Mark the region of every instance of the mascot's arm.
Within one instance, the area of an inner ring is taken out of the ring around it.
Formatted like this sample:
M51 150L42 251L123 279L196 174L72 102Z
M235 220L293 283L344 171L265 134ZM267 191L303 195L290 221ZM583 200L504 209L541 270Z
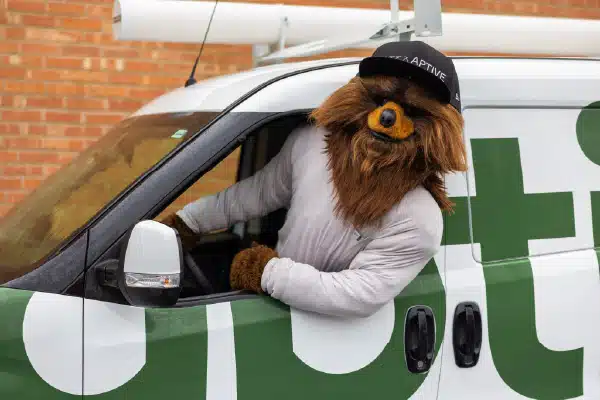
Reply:
M228 228L233 224L265 215L289 204L292 192L292 184L293 146L300 132L296 131L290 134L279 153L262 169L250 177L245 179L214 195L203 197L187 205L176 213L192 231L198 233L203 233L215 230Z
M324 314L345 317L364 317L372 314L399 294L420 272L439 249L443 227L441 218L430 217L419 225L409 218L388 227L353 259L349 269L338 272L322 272L309 265L298 263L286 258L274 258L267 263L261 281L262 290L292 307Z

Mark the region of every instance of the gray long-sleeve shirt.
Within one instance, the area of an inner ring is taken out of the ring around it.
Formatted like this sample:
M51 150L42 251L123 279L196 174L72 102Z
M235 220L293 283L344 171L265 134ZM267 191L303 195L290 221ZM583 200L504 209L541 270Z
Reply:
M280 232L276 249L280 257L271 260L266 266L262 277L261 286L266 293L295 308L336 316L368 316L393 299L413 280L439 249L443 228L442 212L431 195L422 186L410 191L385 217L381 228L358 231L335 216L333 210L334 189L327 166L323 128L307 127L292 132L279 153L261 170L252 176L233 185L220 193L202 198L185 206L177 213L191 229L199 233L230 227L235 223L263 216L282 207L288 208L286 220Z

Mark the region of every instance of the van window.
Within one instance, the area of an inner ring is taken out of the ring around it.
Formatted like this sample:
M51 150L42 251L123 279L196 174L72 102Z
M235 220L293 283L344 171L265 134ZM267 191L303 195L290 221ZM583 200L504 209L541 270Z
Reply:
M0 221L0 285L36 269L38 264L81 228L125 189L170 152L204 127L217 116L217 112L188 112L137 116L125 119L71 162L45 181L28 196L7 213Z
M215 194L224 190L236 182L241 148L239 145L236 149L205 174L197 181L165 208L154 220L160 221L168 215L178 211L186 205L203 197Z
M594 192L600 190L600 167L587 155L590 135L584 132L599 125L593 121L600 121L600 110L584 110L576 108L527 108L469 109L465 111L465 134L471 159L470 164L468 193L473 242L480 245L480 254L474 253L478 261L488 262L568 251L587 249L594 247L592 217L594 207ZM466 197L456 197L453 201L464 204ZM592 136L597 138L597 131L593 131Z

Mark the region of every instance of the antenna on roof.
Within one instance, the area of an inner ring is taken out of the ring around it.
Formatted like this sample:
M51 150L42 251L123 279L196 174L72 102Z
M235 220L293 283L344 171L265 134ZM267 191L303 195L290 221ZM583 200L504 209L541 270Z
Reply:
M281 36L279 42L279 50L257 57L257 64L280 62L288 58L313 56L333 51L357 47L372 41L394 40L411 40L413 34L419 37L442 36L442 23L441 0L414 0L414 17L399 21L399 0L390 0L390 22L385 24L369 37L361 36L342 35L333 38L314 41L303 44L285 48L285 36ZM282 24L282 33L285 28ZM288 22L285 20L286 27Z

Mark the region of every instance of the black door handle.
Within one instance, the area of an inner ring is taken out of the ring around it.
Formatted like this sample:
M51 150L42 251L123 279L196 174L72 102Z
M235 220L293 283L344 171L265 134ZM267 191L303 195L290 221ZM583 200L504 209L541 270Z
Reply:
M462 368L470 368L477 364L481 348L482 338L482 331L481 314L478 305L472 302L464 302L457 305L454 316L453 331L453 346L456 365Z
M414 306L409 309L406 317L405 326L405 358L409 371L415 373L422 373L428 371L433 361L435 346L435 323L433 311L429 307L423 306Z

